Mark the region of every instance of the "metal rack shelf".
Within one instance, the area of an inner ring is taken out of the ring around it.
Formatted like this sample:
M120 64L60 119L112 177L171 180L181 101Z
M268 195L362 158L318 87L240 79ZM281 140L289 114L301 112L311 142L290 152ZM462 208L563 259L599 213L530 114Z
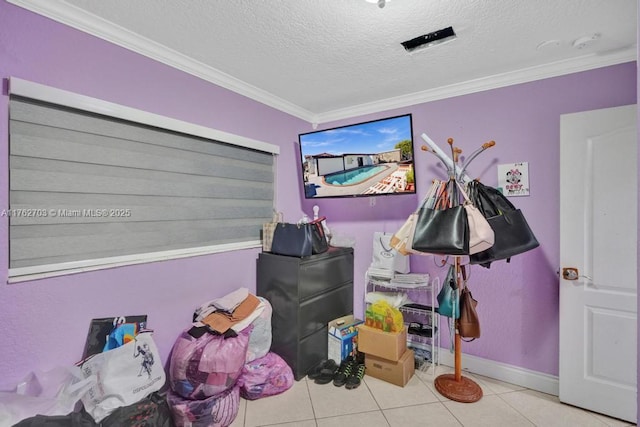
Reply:
M366 293L372 292L395 293L401 292L406 294L411 303L405 304L398 308L403 314L404 324L411 328L412 324L420 324L420 332L431 329L431 335L409 332L407 336L407 347L414 350L417 368L425 373L430 371L433 376L435 372L435 367L439 362L438 352L440 345L439 322L439 316L435 301L438 289L434 289L433 283L428 275L398 275L393 278L387 278L372 276L365 272Z

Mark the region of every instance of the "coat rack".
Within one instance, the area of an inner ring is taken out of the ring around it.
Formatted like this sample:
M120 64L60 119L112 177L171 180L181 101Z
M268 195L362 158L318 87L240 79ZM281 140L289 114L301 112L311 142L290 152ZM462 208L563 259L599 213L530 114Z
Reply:
M469 378L462 376L461 371L462 339L458 332L458 320L455 320L454 357L454 374L443 374L435 378L434 385L437 391L444 396L452 400L464 403L472 403L481 399L483 395L481 387L475 382ZM495 141L490 141L482 145L479 149L472 153L461 167L457 165L462 150L453 146L453 139L449 138L447 141L450 146L452 154L450 159L436 144L423 133L422 137L429 146L422 146L421 149L435 154L445 166L451 176L462 184L471 181L466 172L469 163L483 151L495 145ZM457 256L454 259L454 266L456 274L456 279L458 283L458 294L462 288L461 275L461 257Z

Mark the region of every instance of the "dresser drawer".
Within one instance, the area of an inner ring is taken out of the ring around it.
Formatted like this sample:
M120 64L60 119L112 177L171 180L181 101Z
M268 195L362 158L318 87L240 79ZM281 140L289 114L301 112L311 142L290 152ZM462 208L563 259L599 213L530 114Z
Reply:
M299 277L299 285L298 294L301 302L307 299L325 292L330 289L338 287L353 280L353 255L351 253L340 256L336 256L317 262L303 263L300 268Z
M348 314L353 313L353 285L349 282L340 287L308 300L300 304L299 313L300 319L299 324L299 335L301 338L309 335L324 327L325 329L330 321Z

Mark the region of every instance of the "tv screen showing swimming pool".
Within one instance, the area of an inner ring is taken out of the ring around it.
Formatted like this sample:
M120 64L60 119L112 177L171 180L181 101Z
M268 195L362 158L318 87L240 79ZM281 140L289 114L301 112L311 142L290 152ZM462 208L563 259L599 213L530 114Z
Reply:
M299 141L305 198L310 199L344 197L366 197L384 195L415 194L414 156L412 132L412 115L409 114L302 134L299 134Z

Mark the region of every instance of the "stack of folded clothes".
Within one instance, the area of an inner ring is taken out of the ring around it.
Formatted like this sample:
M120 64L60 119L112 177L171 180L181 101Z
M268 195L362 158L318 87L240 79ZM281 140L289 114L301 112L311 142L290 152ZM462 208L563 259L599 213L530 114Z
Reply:
M249 293L248 288L240 288L222 298L215 299L204 304L194 311L194 322L200 322L207 326L212 330L218 333L223 334L230 329L241 330L248 325L261 314L262 310L259 310L260 300L254 295Z

